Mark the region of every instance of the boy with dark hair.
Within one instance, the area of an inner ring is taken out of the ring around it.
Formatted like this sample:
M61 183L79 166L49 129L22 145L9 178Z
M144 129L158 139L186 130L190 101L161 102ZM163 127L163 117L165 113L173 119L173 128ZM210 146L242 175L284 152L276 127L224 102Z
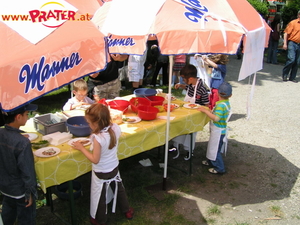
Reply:
M0 111L0 127L6 125L0 129L0 190L3 195L2 210L1 217L2 215L3 224L8 225L13 225L17 219L19 225L35 225L36 209L35 200L37 196L36 184L36 175L34 165L34 159L30 142L28 138L24 137L21 133L23 132L18 128L25 125L28 118L28 113L37 109L37 105L32 104L28 104L10 112Z
M214 108L212 112L204 107L200 107L198 110L204 113L212 120L210 123L210 136L208 144L206 156L207 160L202 161L202 165L213 166L208 171L214 174L221 174L225 173L225 168L222 156L222 153L226 153L227 147L227 123L230 118L231 114L231 107L229 101L230 96L231 98L232 92L232 88L230 84L225 82L220 85L218 90L219 100Z
M181 69L180 74L180 75L183 79L185 83L186 84L181 84L179 83L175 84L175 89L181 88L186 89L187 92L184 101L187 102L208 106L209 102L208 92L207 91L204 85L202 79L197 78L197 69L194 65L188 64Z
M204 85L202 79L197 78L197 69L194 65L186 64L180 71L180 75L185 83L186 84L182 84L178 83L175 85L175 89L182 88L186 88L186 95L184 101L189 103L202 105L208 107L209 101L208 93ZM189 160L192 154L191 154L193 150L195 145L195 141L197 132L195 132L190 135L189 134L177 136L170 141L173 146L170 151L178 150L179 146L179 144L182 144L184 149L188 152L184 160ZM191 137L193 140L193 144L191 149ZM179 155L179 150L177 153L176 159Z

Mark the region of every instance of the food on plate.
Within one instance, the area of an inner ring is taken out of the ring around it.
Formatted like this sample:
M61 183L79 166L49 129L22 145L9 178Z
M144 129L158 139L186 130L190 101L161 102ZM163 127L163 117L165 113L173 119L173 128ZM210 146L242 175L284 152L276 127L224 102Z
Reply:
M176 97L172 96L171 97L171 101L177 100L176 99Z
M125 122L134 122L137 121L133 118L124 117L123 120Z
M193 108L195 108L199 106L196 104L190 103L192 104L188 104L188 107Z
M85 144L87 144L91 141L87 139L82 139L84 140L79 140L80 143L84 145Z
M176 107L176 105L174 104L170 104L170 111L173 111ZM164 107L165 111L169 110L168 109L168 104L165 104Z
M55 154L57 152L52 148L50 148L42 152L43 155L50 156Z
M49 144L50 143L46 140L42 140L38 142L33 142L32 144L32 148L37 149L48 146Z

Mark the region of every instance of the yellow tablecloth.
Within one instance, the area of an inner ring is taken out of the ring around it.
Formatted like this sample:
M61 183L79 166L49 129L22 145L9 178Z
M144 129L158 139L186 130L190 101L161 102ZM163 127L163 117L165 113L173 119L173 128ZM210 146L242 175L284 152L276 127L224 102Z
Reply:
M72 180L90 171L91 171L91 164L81 152L73 149L68 143L64 143L57 146L61 151L61 153L53 157L45 158L35 157L35 167L38 179L42 189L46 193L46 188L51 186L60 184L67 181ZM119 139L118 156L120 160L124 159L129 157L165 144L166 126L167 120L159 118L161 116L166 117L167 113L163 112L164 113L158 113L158 118L151 121L143 121L133 124L124 123L120 125L122 132L121 138ZM208 123L209 119L205 114L193 109L188 109L181 107L171 112L170 115L175 118L170 121L170 125L169 140L181 134L186 134L202 130L204 126ZM129 109L125 116L137 116ZM171 102L182 105L182 101L177 100ZM43 137L40 133L37 141ZM29 132L26 128L25 131Z

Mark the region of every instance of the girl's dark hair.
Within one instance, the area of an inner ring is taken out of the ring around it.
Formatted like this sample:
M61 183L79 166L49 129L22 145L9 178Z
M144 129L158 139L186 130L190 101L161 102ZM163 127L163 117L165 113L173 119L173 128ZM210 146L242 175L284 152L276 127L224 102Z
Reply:
M274 30L277 24L280 23L281 19L281 18L280 14L276 14L272 22L271 23L271 28Z
M93 131L93 133L97 134L98 133L104 128L112 125L112 121L111 119L110 112L107 106L104 105L99 103L96 103L92 105L85 111L85 116L91 123L96 124L97 124L97 126ZM110 142L109 149L112 149L117 143L115 132L113 131L111 127L108 130L108 131L110 135Z
M196 79L197 75L197 69L194 65L188 64L186 64L180 71L180 75L181 75L185 76L183 77L187 79L191 77L195 77Z

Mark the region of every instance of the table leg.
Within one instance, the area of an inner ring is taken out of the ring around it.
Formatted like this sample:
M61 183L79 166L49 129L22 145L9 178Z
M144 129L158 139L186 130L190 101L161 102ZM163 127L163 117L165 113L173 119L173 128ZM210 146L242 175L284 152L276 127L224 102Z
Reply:
M77 224L76 220L75 211L75 203L73 191L73 181L71 180L72 181L68 181L68 185L69 199L70 207L71 219L71 223L72 225L76 225Z
M46 205L49 206L50 206L52 214L54 210L52 196L52 191L51 187L47 187L49 188L46 188Z
M193 151L193 147L192 149L194 141L193 139L193 135L194 137L193 133L191 133L189 134L191 138L190 139L190 146L189 153L190 157L189 162L190 160L189 164L190 162L189 175L193 174L192 173L192 165Z

